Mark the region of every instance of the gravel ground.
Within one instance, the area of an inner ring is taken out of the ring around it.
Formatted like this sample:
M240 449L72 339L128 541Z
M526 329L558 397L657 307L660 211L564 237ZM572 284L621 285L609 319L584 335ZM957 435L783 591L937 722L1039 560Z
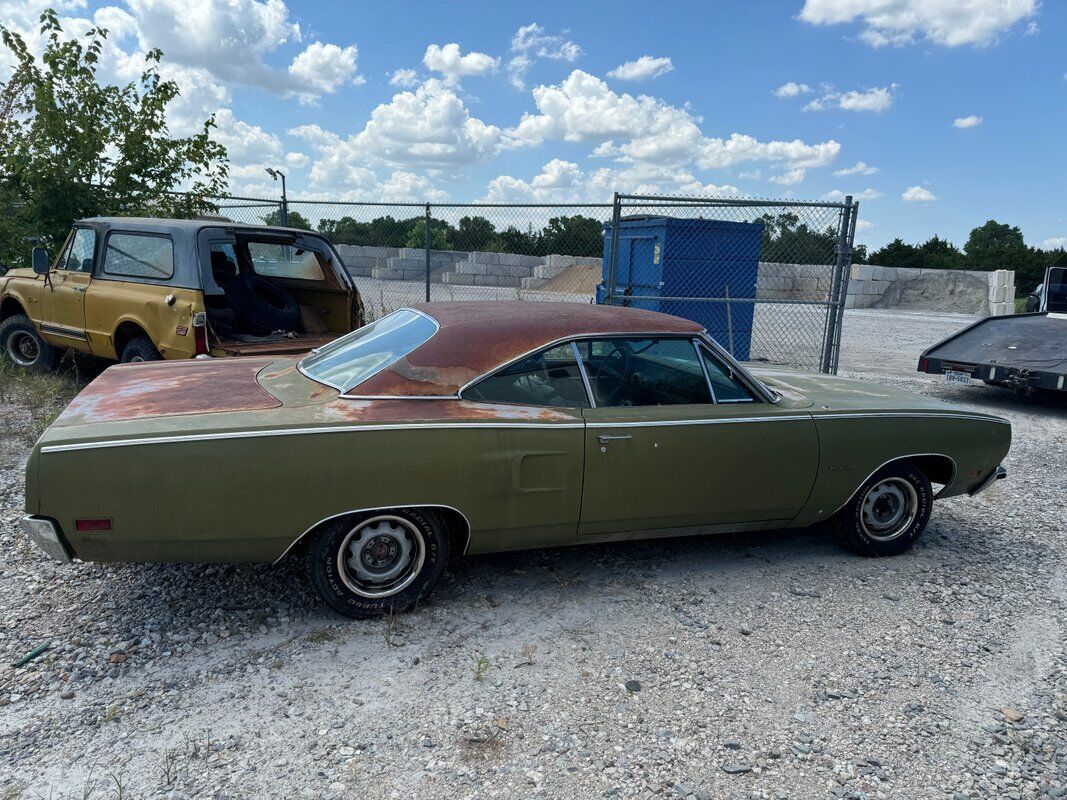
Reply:
M413 614L377 622L345 622L327 612L304 587L298 565L215 567L59 565L36 553L18 530L28 414L7 403L0 412L0 639L0 798L520 797L875 798L1067 797L1067 579L1063 501L1067 456L1067 403L982 387L951 387L912 372L919 349L967 319L860 311L847 317L842 371L1010 416L1015 426L1008 479L976 499L958 498L938 503L927 535L911 553L889 560L864 560L841 551L824 529L565 549L473 558L456 566L430 602ZM22 668L8 665L45 641L52 647ZM897 353L882 348L900 335L906 345Z

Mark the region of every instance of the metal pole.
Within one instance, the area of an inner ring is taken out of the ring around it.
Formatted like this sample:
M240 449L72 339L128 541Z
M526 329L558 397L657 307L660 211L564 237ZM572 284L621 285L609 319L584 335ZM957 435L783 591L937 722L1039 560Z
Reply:
M605 304L610 305L614 304L616 289L616 273L619 237L620 232L621 206L619 193L615 192L613 198L613 207L611 227L612 238L609 252L608 279L606 288Z
M734 336L732 324L732 315L730 303L730 298L729 287L727 284L725 287L726 316L728 337L729 351L730 355L734 357Z
M836 374L834 351L840 341L840 327L842 320L845 301L844 287L848 287L846 272L849 268L850 258L849 232L851 228L853 209L852 196L847 196L841 213L836 248L836 259L826 319L822 356L820 360L820 373Z
M283 227L289 227L289 214L286 189L286 178L285 174L279 171L282 185L282 194L280 214L280 222Z
M838 370L843 326L843 318L850 276L851 262L858 215L858 209L859 203L854 203L851 209L849 228L849 233L847 241L847 258L842 281L840 305L838 309L838 320L836 328L836 333L832 366L832 374L836 374Z
M426 203L425 208L425 235L424 239L425 255L425 298L426 302L430 302L431 288L431 208L430 203Z

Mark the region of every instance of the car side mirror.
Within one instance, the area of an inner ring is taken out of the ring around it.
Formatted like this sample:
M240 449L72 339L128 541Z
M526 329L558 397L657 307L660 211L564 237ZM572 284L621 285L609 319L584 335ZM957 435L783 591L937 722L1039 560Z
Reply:
M50 269L50 262L47 250L41 247L34 247L32 251L32 264L33 270L36 274L41 275L47 274Z

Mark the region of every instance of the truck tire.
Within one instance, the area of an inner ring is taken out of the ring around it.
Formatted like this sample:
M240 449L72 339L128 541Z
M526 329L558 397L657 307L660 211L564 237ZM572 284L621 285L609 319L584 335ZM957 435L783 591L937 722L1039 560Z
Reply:
M868 479L839 513L836 521L839 538L846 547L861 556L880 557L897 555L908 550L925 530L932 510L933 494L929 479L919 467L907 463L889 465Z
M133 363L149 361L162 360L162 356L149 337L144 336L132 339L124 347L120 359L121 363Z
M261 332L266 333L277 331L297 331L301 316L298 302L286 288L275 282L256 274L250 270L244 270L232 281L225 291L234 310Z
M57 349L43 340L28 317L20 314L12 316L0 323L0 357L36 373L45 374L52 372L56 363Z

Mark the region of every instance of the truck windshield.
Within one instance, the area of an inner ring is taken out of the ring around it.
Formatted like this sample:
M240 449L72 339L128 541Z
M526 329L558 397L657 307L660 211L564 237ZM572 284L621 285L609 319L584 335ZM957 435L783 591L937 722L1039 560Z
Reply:
M310 378L345 393L408 354L431 338L438 330L437 322L423 313L410 309L401 309L340 338L323 347L299 363L299 370Z

